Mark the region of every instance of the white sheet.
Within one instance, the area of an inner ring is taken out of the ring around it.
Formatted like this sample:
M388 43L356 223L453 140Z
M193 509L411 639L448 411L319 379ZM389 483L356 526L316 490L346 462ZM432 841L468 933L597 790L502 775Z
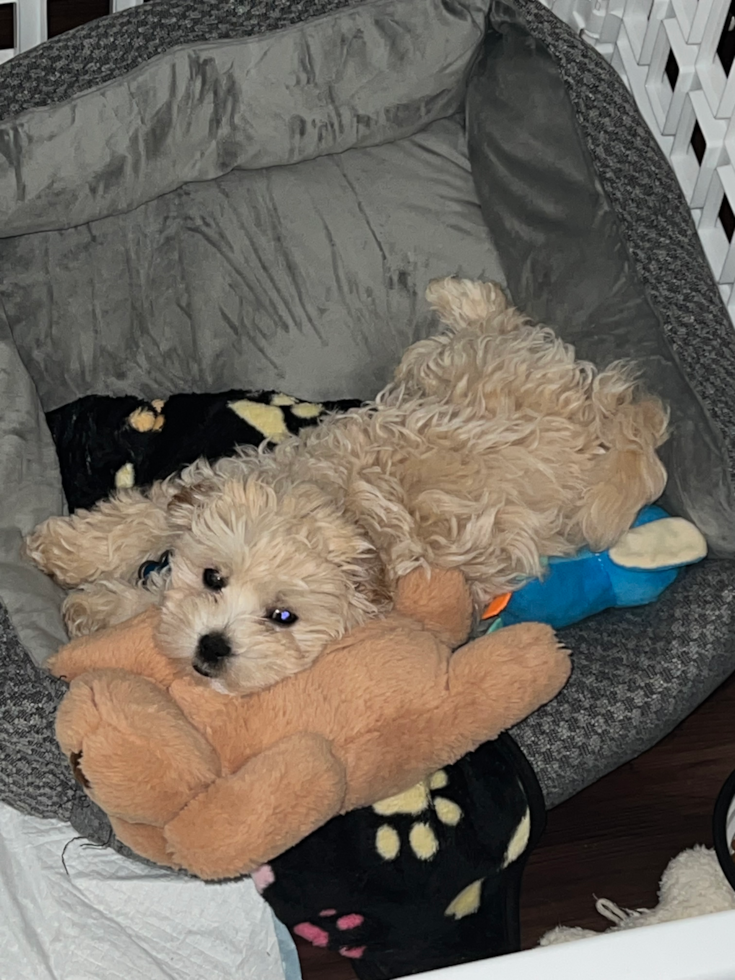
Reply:
M24 815L0 803L0 972L4 980L280 980L286 977L272 914L249 879L219 884L209 884L138 864L107 849L85 846L84 840L74 840L65 850L66 873L61 861L62 851L75 834L68 824Z

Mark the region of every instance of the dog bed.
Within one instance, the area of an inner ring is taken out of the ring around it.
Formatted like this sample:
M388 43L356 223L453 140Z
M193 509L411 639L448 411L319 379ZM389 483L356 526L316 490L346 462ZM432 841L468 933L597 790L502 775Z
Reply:
M181 392L255 388L285 390L313 402L371 396L385 381L406 345L437 328L421 297L430 277L452 273L502 281L518 305L551 323L586 356L602 364L619 355L638 359L648 386L670 401L675 434L663 450L670 477L664 504L699 524L714 556L685 573L654 607L606 613L563 632L574 653L574 677L559 697L513 731L538 776L547 804L552 806L660 739L734 669L732 610L735 602L733 491L735 337L674 177L613 70L534 0L316 0L299 4L158 0L66 35L0 68L0 354L2 360L0 608L0 798L27 812L83 823L90 807L61 762L52 739L53 713L64 687L37 667L63 638L57 588L17 557L21 534L65 506L59 464L45 414L92 394L129 395L151 401Z

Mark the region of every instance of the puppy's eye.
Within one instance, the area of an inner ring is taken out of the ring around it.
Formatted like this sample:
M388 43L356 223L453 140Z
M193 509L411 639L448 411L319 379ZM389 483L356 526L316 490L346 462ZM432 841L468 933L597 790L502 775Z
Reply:
M267 617L270 621L279 626L286 627L294 625L298 620L298 616L287 609L279 608L275 608L267 611Z
M222 590L227 585L227 580L221 575L217 569L212 568L208 568L204 570L202 578L204 584L209 590L217 592Z

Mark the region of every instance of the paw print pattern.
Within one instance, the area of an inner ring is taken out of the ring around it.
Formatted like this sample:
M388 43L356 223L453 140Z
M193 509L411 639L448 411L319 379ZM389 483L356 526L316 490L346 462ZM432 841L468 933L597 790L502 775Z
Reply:
M287 410L296 419L301 421L319 418L325 407L320 404L299 401L291 396L280 393L271 395L269 404L245 398L229 402L228 407L245 422L262 434L264 438L273 443L278 443L284 440L292 431L288 424Z
M374 812L380 816L388 817L401 814L425 818L412 823L408 832L408 847L415 857L425 862L434 858L439 849L439 841L430 821L425 819L432 814L442 824L449 827L456 827L463 815L461 807L454 801L444 796L434 795L436 791L446 788L448 784L448 776L444 770L439 770L427 779L403 792L372 805ZM384 861L394 861L399 855L403 846L398 830L392 824L382 823L375 833L375 848Z
M335 929L340 934L347 940L347 934L359 928L364 922L364 917L358 913L348 913L337 917L336 909L324 909L319 914L322 925L306 922L298 923L293 929L294 933L310 942L316 947L325 948L329 946ZM341 956L351 959L361 959L365 953L366 945L347 945L347 941L340 946L338 939L336 947Z
M127 422L129 426L139 433L156 432L160 432L165 424L165 417L163 414L163 409L166 402L162 399L155 399L147 405L136 408L128 417Z
M512 952L517 927L519 883L528 853L543 822L543 798L512 739L502 735L401 793L334 819L253 875L275 913L301 943L305 941L348 957L362 976L402 976L439 969L455 963Z
M126 421L128 427L141 434L158 433L162 430L165 423L165 417L162 411L166 402L162 399L155 399L149 403L138 407L130 413ZM129 489L135 486L136 476L135 467L132 462L126 462L116 472L114 478L115 489Z
M298 923L292 927L293 933L319 948L335 948L343 956L350 959L361 959L365 951L366 945L356 945L353 937L364 923L364 915L354 912L339 915L336 908L326 908L319 912L319 924L308 921ZM254 871L251 876L257 891L261 894L275 882L276 878L272 866L266 863Z
M452 900L447 906L444 912L445 917L450 917L459 920L477 912L480 908L482 897L482 886L486 878L482 877L465 886ZM521 856L526 849L530 840L531 820L530 811L526 809L507 846L501 865L501 871L506 868Z
M127 462L120 467L116 472L114 478L115 488L119 490L132 488L135 484L135 468L133 462Z
M445 770L439 770L427 779L399 794L376 803L372 808L378 816L388 817L401 814L419 818L412 822L408 831L408 848L416 859L426 862L431 861L439 852L440 842L435 830L436 822L447 827L456 827L463 818L462 808L453 800L437 792L448 788L449 779ZM461 889L445 908L444 915L459 920L478 911L481 905L482 887L485 880L482 876ZM401 853L403 845L398 829L388 822L379 824L375 836L375 848L385 862L395 861ZM530 837L530 812L526 809L507 846L500 868L505 869L525 851Z

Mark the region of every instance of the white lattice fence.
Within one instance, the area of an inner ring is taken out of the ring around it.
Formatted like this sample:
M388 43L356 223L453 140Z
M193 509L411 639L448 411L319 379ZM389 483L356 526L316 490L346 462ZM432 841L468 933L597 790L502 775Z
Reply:
M735 321L735 65L735 0L543 0L560 18L571 25L615 67L635 97L638 106L675 171L689 203L708 258L732 317Z
M48 17L46 0L8 0L1 0L2 4L11 8L14 25L14 45L9 48L0 48L0 63L8 60L14 56L35 46L46 40L48 36ZM110 0L110 12L115 12L142 4L145 0Z

